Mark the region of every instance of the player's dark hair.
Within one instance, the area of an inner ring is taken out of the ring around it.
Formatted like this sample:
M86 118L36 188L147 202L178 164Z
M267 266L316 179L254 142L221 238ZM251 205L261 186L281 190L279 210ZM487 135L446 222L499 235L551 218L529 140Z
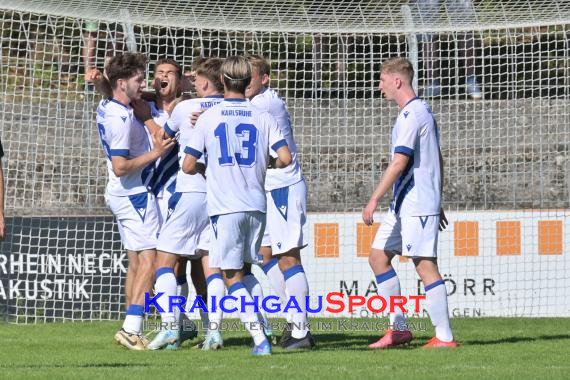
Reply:
M268 61L263 57L259 55L251 54L246 56L246 57L253 67L255 67L258 71L258 73L262 76L265 74L269 76L270 76L271 67Z
M401 57L394 57L385 61L382 65L380 71L382 73L391 73L389 74L397 73L403 75L408 78L410 84L411 84L414 76L414 71L412 63L408 59Z
M223 79L222 78L226 90L240 93L245 95L245 91L251 80L251 72L252 70L251 65L245 57L241 56L232 56L227 58L226 58L221 68Z
M160 58L155 62L153 71L155 76L156 75L156 71L158 66L164 64L169 64L177 68L177 75L179 79L182 77L182 68L179 63L174 60L174 59L163 57L164 58Z
M212 57L207 59L195 68L196 74L204 77L210 81L214 86L218 92L223 93L224 89L224 86L220 79L221 73L221 68L223 63L222 59L216 57Z
M113 57L109 60L105 68L105 72L109 81L111 88L115 89L117 85L117 81L120 79L129 79L136 75L140 72L144 72L146 68L147 59L145 55L138 53L123 53L125 54L120 54Z

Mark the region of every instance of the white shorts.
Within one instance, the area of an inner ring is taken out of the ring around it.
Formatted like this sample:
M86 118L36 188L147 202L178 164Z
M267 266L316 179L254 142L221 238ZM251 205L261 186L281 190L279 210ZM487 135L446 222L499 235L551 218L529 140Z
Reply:
M209 266L212 268L220 268L223 270L228 270L233 269L238 270L243 268L244 263L257 263L256 255L260 248L266 218L265 214L259 211L248 211L221 215L211 217L212 234L211 249L209 256Z
M159 212L159 222L161 227L165 222L167 218L169 206L169 200L172 195L171 193L167 191L163 191L161 195L157 196L157 201Z
M396 254L412 257L437 257L437 249L440 215L400 217L391 210L385 214L375 237L372 248L386 251L390 251Z
M132 251L139 251L149 249L155 249L157 242L157 235L160 227L159 222L158 208L155 196L150 192L126 196L116 196L105 194L105 199L106 203L116 218L119 232L125 249Z
M193 256L197 254L197 250L201 248L200 245L208 247L209 242L202 242L201 240L209 240L209 220L206 208L206 193L191 192L187 193L180 193L176 192L170 198L166 218L158 238L157 250L180 255Z
M266 192L267 200L267 223L262 242L262 246L271 246L272 254L276 255L287 252L292 249L297 248L303 248L308 245L304 242L303 231L303 227L306 222L306 209L307 189L304 179L299 182L287 187Z

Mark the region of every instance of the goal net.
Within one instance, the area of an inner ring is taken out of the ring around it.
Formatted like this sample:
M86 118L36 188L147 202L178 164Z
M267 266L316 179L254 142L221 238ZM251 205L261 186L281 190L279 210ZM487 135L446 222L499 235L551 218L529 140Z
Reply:
M188 69L195 57L258 53L271 60L271 84L287 102L308 188L307 248L302 253L312 297L338 291L352 295L374 296L376 287L367 259L377 225L364 227L360 214L389 161L391 128L399 109L382 98L377 86L381 61L394 56L408 56L416 68L415 88L433 107L438 123L445 166L444 206L451 224L439 237L439 267L446 281L451 316L570 316L568 277L570 270L570 39L570 1L443 1L439 2L405 1L180 1L0 0L1 45L0 54L0 135L5 152L7 238L0 246L0 314L4 320L21 323L66 320L80 321L119 318L124 309L123 285L127 262L112 215L105 206L103 195L108 176L95 122L95 107L100 98L84 81L85 67L103 67L105 58L124 51L144 52L151 62L160 57L172 57ZM424 294L411 262L394 259L404 295ZM389 202L384 198L374 220L379 221ZM256 269L267 295L271 292L263 275ZM352 316L370 316L366 310L357 310Z

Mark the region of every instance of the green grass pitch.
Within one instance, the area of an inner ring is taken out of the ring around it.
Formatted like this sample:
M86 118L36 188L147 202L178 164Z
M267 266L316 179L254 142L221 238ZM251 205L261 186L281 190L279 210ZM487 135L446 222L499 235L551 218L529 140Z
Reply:
M477 319L452 319L453 328L460 347L456 349L423 350L419 347L432 336L433 331L429 322L427 331L417 332L411 345L404 348L379 351L368 350L367 345L378 338L376 331L337 331L315 332L318 348L309 352L288 352L276 347L271 357L250 357L251 338L244 332L224 332L225 349L215 352L204 352L191 349L191 342L187 342L177 351L131 352L114 343L113 336L121 322L63 323L28 325L0 324L0 378L11 379L116 379L286 379L368 379L372 378L385 379L511 379L570 379L570 318L481 318Z

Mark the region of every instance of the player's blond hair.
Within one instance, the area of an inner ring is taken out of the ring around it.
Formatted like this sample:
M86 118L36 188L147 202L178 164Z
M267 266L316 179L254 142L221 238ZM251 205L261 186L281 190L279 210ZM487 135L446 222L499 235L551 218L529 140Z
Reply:
M408 59L401 57L395 57L389 59L382 63L380 71L382 73L387 73L392 74L396 73L401 75L407 78L410 85L412 81L414 76L414 71L413 67L411 63Z
M253 67L257 69L258 73L262 76L265 74L269 76L270 76L270 73L271 67L268 61L263 57L259 55L251 54L246 56L246 57Z
M232 56L225 59L221 69L224 84L227 90L245 94L245 90L248 86L251 80L252 67L248 60L242 56Z

